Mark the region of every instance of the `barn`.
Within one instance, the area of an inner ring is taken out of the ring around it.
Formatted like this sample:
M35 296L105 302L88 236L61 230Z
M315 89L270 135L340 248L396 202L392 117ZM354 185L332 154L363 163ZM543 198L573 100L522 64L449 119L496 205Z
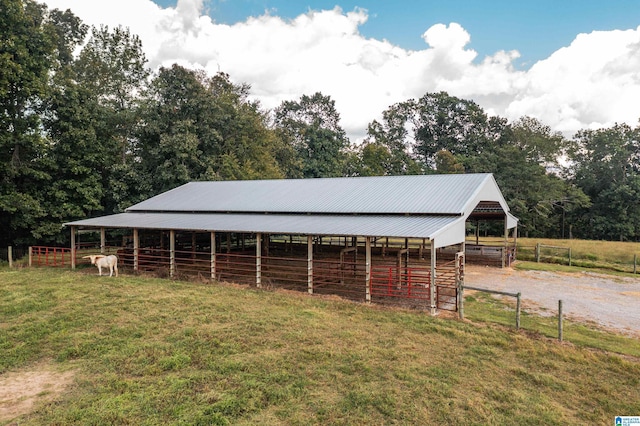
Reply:
M458 288L464 277L465 251L469 257L484 250L466 242L468 224L480 221L498 221L504 224L504 246L498 251L502 264L516 253L506 248L517 235L517 219L513 217L492 174L436 175L236 181L191 182L129 207L124 213L70 222L72 259L91 242L79 242L80 235L100 235L94 246L104 253L118 252L121 263L136 272L149 270L162 271L169 276L195 274L213 281L232 281L264 288L284 288L316 294L332 294L366 302L389 303L426 309L435 314L439 309L456 310L458 305ZM107 235L118 235L117 242L108 242Z

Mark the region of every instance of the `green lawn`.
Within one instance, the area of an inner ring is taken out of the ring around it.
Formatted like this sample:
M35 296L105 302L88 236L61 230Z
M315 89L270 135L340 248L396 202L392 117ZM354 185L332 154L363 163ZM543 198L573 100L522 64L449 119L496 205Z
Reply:
M12 422L23 425L62 424L203 424L344 424L513 424L524 425L613 424L614 415L640 415L640 359L636 356L613 353L585 342L562 344L533 330L517 330L492 319L486 310L504 311L507 316L510 308L472 299L464 307L472 322L431 316L422 312L398 310L288 292L255 290L240 286L201 284L128 276L118 278L98 277L90 273L40 269L1 270L0 280L0 373L23 370L43 361L52 362L58 369L76 371L74 384L63 396ZM621 353L634 353L640 346L640 341L616 336L629 347ZM595 341L607 336L590 330Z

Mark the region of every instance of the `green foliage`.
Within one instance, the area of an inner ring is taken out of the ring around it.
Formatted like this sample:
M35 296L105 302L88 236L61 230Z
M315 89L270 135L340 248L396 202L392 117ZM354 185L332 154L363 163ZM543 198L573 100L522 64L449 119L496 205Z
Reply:
M162 68L152 82L144 101L142 117L145 126L140 126L136 153L140 161L137 165L140 175L151 184L147 197L170 189L192 180L221 180L275 178L283 176L275 158L278 147L278 142L273 132L267 128L266 116L259 111L258 105L247 100L249 86L233 84L225 73L210 78L199 72L193 71L175 65L170 68Z
M464 167L455 157L451 152L443 149L436 153L435 160L436 172L442 174L455 174L464 173Z
M290 177L302 177L306 178L325 177L335 177L344 175L346 159L346 151L349 142L344 131L339 124L340 117L336 110L334 101L318 92L311 96L303 95L299 101L284 101L275 111L275 127L282 140L293 149L298 160L288 166ZM300 166L301 170L295 170L295 165Z
M627 125L616 125L609 129L585 130L578 133L570 156L574 163L572 181L590 197L592 204L588 209L584 208L574 212L572 217L576 224L574 234L581 238L617 240L632 240L637 241L640 236L640 206L637 201L640 197L640 128L634 129Z
M234 83L224 72L211 76L176 65L161 68L152 76L139 38L124 28L93 27L87 41L88 27L69 11L50 10L32 0L0 0L0 147L0 245L62 242L69 237L61 232L62 222L121 211L134 203L192 180L213 180L493 172L512 213L520 219L520 234L534 236L595 238L638 241L640 237L639 129L620 124L607 129L581 131L570 142L533 117L523 117L510 124L502 117L491 117L477 104L439 91L392 105L368 126L366 139L359 145L349 143L333 100L320 92L284 102L271 112L249 99L250 85Z

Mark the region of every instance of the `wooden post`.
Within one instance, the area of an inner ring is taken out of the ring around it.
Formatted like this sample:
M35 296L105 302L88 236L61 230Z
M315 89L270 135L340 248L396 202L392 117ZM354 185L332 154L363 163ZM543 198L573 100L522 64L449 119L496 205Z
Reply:
M134 272L138 273L139 269L139 233L137 228L133 228L133 256Z
M430 291L431 315L436 315L437 306L436 295L436 253L435 240L431 239L431 260L430 283Z
M367 303L371 303L371 237L367 236L365 240L365 299Z
M33 253L33 247L31 246L29 246L28 251L28 258L29 258L28 262L28 266L31 267L32 267ZM73 262L73 256L72 259L72 268L76 267L75 266L75 264Z
M100 253L104 255L105 254L106 244L106 232L104 227L101 227L100 230Z
M262 236L259 232L256 236L256 286L261 289L261 264L262 246L261 242L262 238Z
M535 252L536 262L540 263L540 243L537 243Z
M514 235L514 245L513 260L515 261L517 258L517 245L518 229L517 224L513 231Z
M175 273L175 241L175 230L170 230L170 242L169 240L170 248L170 277L174 277Z
M217 279L216 278L216 236L214 231L210 232L210 278L213 280Z
M13 266L13 257L12 246L8 246L8 258L9 268L12 268Z
M563 340L563 307L562 300L558 300L558 338L561 343Z
M461 245L461 252L456 253L455 260L455 276L456 284L458 295L458 307L459 315L460 319L464 319L464 279L465 257L464 249L465 247L464 241Z
M404 248L406 252L405 254L404 263L404 268L405 276L408 275L409 262L410 258L409 243L409 239L405 238L404 244Z
M517 300L516 307L516 329L520 330L521 310L521 294L519 291L516 296Z
M504 268L507 266L508 246L508 236L509 232L507 219L507 215L505 213L504 222L504 245L502 251L502 268Z
M71 233L71 238L70 242L71 248L71 268L72 270L76 268L76 229L75 225L70 227ZM30 246L29 251L29 266L33 265L32 264L32 250Z
M307 277L308 293L313 295L313 238L310 234L307 237Z

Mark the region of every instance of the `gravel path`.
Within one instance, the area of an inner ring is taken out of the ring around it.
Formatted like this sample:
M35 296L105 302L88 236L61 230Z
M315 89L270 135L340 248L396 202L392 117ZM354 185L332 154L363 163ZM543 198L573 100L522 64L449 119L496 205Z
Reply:
M524 309L544 315L557 315L558 300L563 300L563 311L569 319L581 321L591 321L603 327L615 330L633 336L640 337L640 278L619 277L588 272L576 273L562 273L538 271L520 271L509 268L501 269L470 265L466 265L465 279L466 285L501 291L517 293L521 292Z

